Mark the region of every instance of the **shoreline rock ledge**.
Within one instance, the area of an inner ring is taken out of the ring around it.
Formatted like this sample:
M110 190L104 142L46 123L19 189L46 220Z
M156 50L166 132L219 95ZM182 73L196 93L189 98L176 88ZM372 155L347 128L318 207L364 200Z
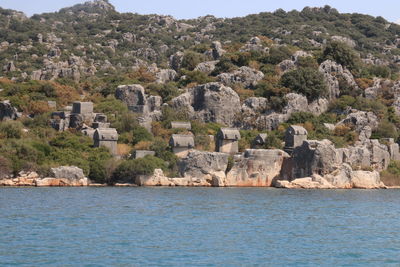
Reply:
M90 186L90 180L84 176L83 170L77 167L71 166L63 166L56 168L52 168L50 172L50 177L41 178L36 172L20 172L18 177L14 178L8 178L0 180L0 186L7 186L18 187L22 186L35 187L75 187Z

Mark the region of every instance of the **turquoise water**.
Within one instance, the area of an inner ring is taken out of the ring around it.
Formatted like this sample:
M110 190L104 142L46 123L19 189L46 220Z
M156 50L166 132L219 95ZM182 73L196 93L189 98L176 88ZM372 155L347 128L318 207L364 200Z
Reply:
M316 191L243 188L236 189L202 188L0 188L0 266L283 266L400 266L400 191L394 190L366 191Z

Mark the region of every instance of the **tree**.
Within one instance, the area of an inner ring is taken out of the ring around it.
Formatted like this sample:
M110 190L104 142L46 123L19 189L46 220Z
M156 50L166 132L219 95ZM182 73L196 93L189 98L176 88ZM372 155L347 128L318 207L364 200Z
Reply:
M325 60L332 60L353 71L358 69L357 68L359 67L360 61L359 57L352 48L341 42L334 41L334 42L329 43L325 48L323 52L322 59Z
M299 68L299 69L288 72L283 75L281 79L281 84L285 87L292 89L294 92L302 94L306 96L310 100L314 100L318 98L326 95L328 90L326 85L324 79L323 75L316 70L309 68Z

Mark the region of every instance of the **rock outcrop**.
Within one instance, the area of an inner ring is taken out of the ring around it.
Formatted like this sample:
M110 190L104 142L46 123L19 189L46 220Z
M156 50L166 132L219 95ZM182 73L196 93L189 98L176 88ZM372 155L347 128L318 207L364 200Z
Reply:
M244 67L241 67L237 70L231 73L223 73L217 76L217 79L222 83L227 86L231 86L236 84L240 84L247 88L251 88L256 86L260 80L261 81L264 77L264 74L260 71L251 68L246 66L242 66Z
M224 153L212 152L204 152L195 150L190 152L186 158L182 159L179 163L179 167L180 173L182 177L188 176L193 177L197 177L212 176L217 172L221 172L225 173L227 169L228 165L228 159L229 155Z
M214 122L223 124L229 126L233 126L234 124L235 114L239 111L238 108L240 105L240 99L237 93L232 89L219 83L210 83L202 85L191 88L189 88L187 92L173 99L172 100L172 107L177 110L187 112L191 120L197 119L203 122Z
M162 97L158 96L147 96L143 87L137 84L131 85L122 85L118 87L115 93L115 97L125 103L132 112L139 114L139 124L149 130L151 130L151 125L152 121L158 120L161 116Z
M74 187L89 186L90 180L84 176L82 169L75 167L65 166L60 167L51 169L51 177L42 178L35 172L20 172L17 178L9 178L0 180L0 186L16 186L14 187L23 186L48 187Z
M335 62L330 60L326 60L320 65L319 70L323 75L327 84L328 88L328 94L330 99L334 99L338 97L340 93L339 83L339 79L343 79L348 85L358 89L358 86L354 79L354 78L350 71L345 68L341 65Z
M9 100L5 100L0 102L0 121L7 120L14 120L20 117L21 116L18 112L16 108L12 106Z
M245 151L244 156L237 160L230 171L228 172L224 181L218 181L217 186L240 187L270 187L274 181L279 177L284 159L290 157L287 153L281 150L250 149Z
M236 122L236 127L240 127L246 129L274 130L282 123L287 121L290 117L292 113L299 112L310 112L316 115L320 115L328 110L329 103L327 99L321 98L309 103L306 97L302 95L294 93L290 93L285 96L287 103L280 113L270 108L272 103L269 103L268 99L260 97L250 97L243 102L242 111Z

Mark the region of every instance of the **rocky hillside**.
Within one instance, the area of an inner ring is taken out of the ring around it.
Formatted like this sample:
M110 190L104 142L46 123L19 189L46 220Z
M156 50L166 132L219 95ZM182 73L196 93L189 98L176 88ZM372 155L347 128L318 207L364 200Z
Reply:
M120 13L106 0L97 0L62 9L58 12L35 15L29 18L20 12L0 8L0 118L0 171L3 177L16 175L21 171L36 171L45 175L54 167L62 165L80 166L91 179L99 182L114 181L129 173L146 174L161 166L169 177L178 175L179 159L171 152L175 143L168 143L173 134L193 135L193 148L214 152L217 133L222 126L240 129L239 153L255 147L254 140L259 133L267 134L259 148L283 149L285 130L292 124L300 125L307 130L308 138L318 140L328 139L336 149L347 147L352 149L380 147L370 139L381 143L398 140L400 123L400 25L389 23L384 18L358 14L342 14L328 6L320 8L305 8L301 11L262 13L239 18L225 19L208 16L190 20L177 20L169 16ZM117 150L114 146L113 154L105 148L92 147L95 126L115 128L119 134ZM383 171L393 180L400 171L394 155L390 160L386 153L383 159L379 157L376 170ZM128 159L136 150L150 150L154 153L144 165ZM73 111L71 105L73 101L92 102L95 108L86 114ZM191 121L191 129L173 129L171 121ZM373 163L365 166L355 159L345 161L355 168L374 168Z

